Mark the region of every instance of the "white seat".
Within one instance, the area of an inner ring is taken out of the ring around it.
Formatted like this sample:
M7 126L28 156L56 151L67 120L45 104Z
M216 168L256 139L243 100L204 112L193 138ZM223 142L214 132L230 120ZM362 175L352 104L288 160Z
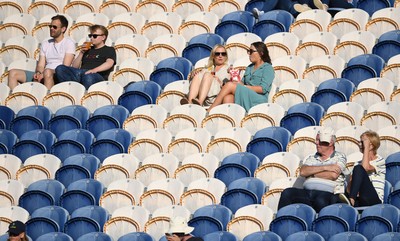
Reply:
M133 232L137 232L141 231L138 223L134 220L130 218L126 217L116 217L110 219L104 224L103 228L103 232L108 235L113 239L111 240L117 240L122 236L129 233Z
M397 88L398 90L400 87L400 79L399 79L396 77L400 75L400 54L399 54L392 57L387 61L387 65L385 67L381 72L381 76L382 78L386 78L392 81Z
M213 12L203 11L198 11L196 12L191 14L186 17L184 23L181 24L178 30L178 33L183 36L188 40L197 35L205 33L212 33L217 25L219 21L219 19L217 15ZM199 1L191 1L194 2L199 3Z
M163 128L170 131L174 136L181 130L192 127L200 127L203 120L206 116L206 110L202 107L197 105L190 104L186 105L179 105L175 107L170 111L170 115L164 120L163 124Z
M55 177L55 173L59 168L61 165L61 160L56 156L51 154L45 153L47 154L40 154L32 156L28 158L24 161L24 165L36 165L41 166L47 169L50 174L50 178L54 179Z
M386 126L393 125L400 123L400 114L396 108L400 107L400 103L392 101L384 101L373 104L367 109L367 113L364 116L361 121L361 125L365 125L371 129L376 131ZM375 120L373 119L378 118Z
M43 84L36 82L27 82L17 85L12 91L12 92L7 98L5 102L6 106L10 107L16 113L21 109L28 106L41 104L48 91L48 90Z
M393 153L397 152L399 150L400 146L400 126L398 123L397 125L393 125L384 127L378 130L377 133L379 134L380 138L380 143L379 154L384 157L386 157Z
M300 56L294 55L286 55L288 56L283 56L273 61L272 64L274 68L275 72L275 77L273 82L278 86L284 82L285 81L293 79L297 79L302 78L303 73L306 68L307 63L305 59Z
M36 1L31 4L28 9L27 12L32 15L36 18L38 19L43 15L41 14L46 13L50 14L51 13L55 14L62 11L57 5L52 2L48 0L46 1ZM64 6L67 2L66 0L62 1L59 1L59 4Z
M246 45L241 43L230 43L225 46L227 53L229 57L229 61L234 62L239 59L243 58L243 56L246 56L248 50L250 45Z
M308 155L311 153L315 152L315 134L314 137L303 136L299 137L294 137L288 144L286 150L288 152L296 155L302 160Z
M141 167L138 168L135 173L135 179L140 180L146 187L152 182L159 180L166 179L172 177L175 170L179 164L179 159L175 155L168 153L156 153L145 158L142 163Z
M345 34L353 31L357 31L364 30L367 23L369 19L369 14L365 10L357 8L352 8L350 9L345 9L336 13L332 20L328 26L328 31L334 33L339 39Z
M94 175L94 179L99 181L107 188L110 183L117 180L125 179L130 177L129 172L126 168L115 164L105 164L107 165L103 165L98 169L97 169Z
M391 93L392 93L394 88L394 84L391 80L384 78L371 78L369 79L368 79L361 81L357 87L357 89L370 88L374 89L378 91L383 94L384 100L389 101Z
M123 128L131 133L135 136L142 131L149 129L158 128L162 128L163 122L167 116L168 112L163 106L154 104L147 104L134 109L129 117L125 120L123 124Z
M296 176L296 172L299 167L301 159L296 155L292 153L286 152L277 152L266 156L262 161L261 165L263 165L269 163L276 163L280 164L284 166L288 169L289 173L289 176L293 176L292 177Z
M312 11L308 11L302 12L296 17L295 21L290 27L289 32L293 32L294 33L301 39L302 39L307 35L314 32L318 32L327 31L328 24L330 23L331 19L331 15L326 11L318 9L313 9Z
M138 180L130 178L125 178L127 179L121 179L114 181L109 184L107 189L108 191L115 190L121 190L125 191L129 193L133 196L134 199L136 204L139 203L140 197L143 193L145 188L144 184Z
M354 31L344 34L340 39L340 41L334 49L334 54L339 56L343 58L347 62L352 58L358 55L372 53L372 49L376 42L376 36L372 33L368 31L362 30Z
M174 81L170 83L169 83L164 87L163 91L178 91L184 93L184 94L189 92L189 90L190 82L187 80L177 80L179 81Z
M99 201L99 206L100 206L105 209L110 213L112 213L116 210L123 207L136 205L134 197L129 193L125 191L117 189L115 190L109 190L103 193L100 198Z
M143 1L136 5L136 7L135 11L143 15L147 20L152 16L165 12L168 12L168 8L167 7L163 2L155 0L152 0L148 1Z
M306 137L315 138L315 137L317 134L322 128L321 126L307 126L309 127L304 127L298 130L294 133L293 138Z
M108 157L103 160L102 165L117 165L122 167L126 169L129 173L129 177L133 179L135 172L135 170L139 167L140 161L137 157L131 154L121 153L117 154L115 154Z
M278 91L272 98L272 102L278 104L283 107L286 111L292 106L299 103L310 102L312 94L315 92L315 84L311 80L305 79L291 79L293 80L288 80L282 83L279 87Z
M100 5L99 8L99 13L102 13L106 15L111 19L118 15L119 14L132 12L133 9L126 3L122 1L106 1Z
M81 99L84 95L86 91L85 87L81 84L77 82L71 81L66 82L58 83L51 88L49 94L46 95L43 100L43 105L48 107L54 113L59 109L66 106L71 105L76 105L80 104Z
M275 214L278 210L278 204L280 199L281 193L284 190L280 188L275 188L277 189L269 189L262 197L261 205L265 205L272 209Z
M333 54L334 47L335 47L337 42L337 38L334 34L330 32L323 31L321 32L314 32L307 35L302 39L302 43L295 49L295 54L300 56L304 58L308 63L312 60L318 57L325 55Z
M20 197L24 192L25 187L21 181L15 180L10 179L8 180L0 180L0 192L1 194L0 199L1 207L8 207L18 205L18 201Z
M11 176L10 180L11 179L16 179L16 174L22 164L22 162L17 156L10 154L4 154L0 155L0 166L5 168L9 173Z
M222 19L222 17L228 13L241 10L241 6L235 1L227 0L221 0L217 1L213 1L213 2L209 4L208 9L209 12L213 12L220 18L218 19Z
M74 20L76 20L78 17L83 15L89 13L97 12L98 8L98 7L92 5L94 4L90 3L95 1L87 1L71 0L69 3L64 6L63 11L65 13L69 15ZM70 23L72 24L72 20Z
M76 19L75 24L71 25L71 26L68 31L69 36L77 42L83 37L81 36L86 36L88 31L88 27L94 24L99 24L104 26L108 26L109 22L110 21L108 16L102 13L101 13L90 12L85 14L81 15Z
M170 132L164 129L158 128L150 129L142 131L136 136L136 140L130 144L128 149L128 153L131 153L138 157L139 160L143 160L147 157L153 154L158 153L162 153L166 151L171 140L172 136Z
M102 92L106 93L112 97L113 101L114 104L118 103L118 99L122 94L124 92L123 85L122 87L119 83L110 81L102 81L94 84L89 87L87 92L89 93L92 92Z
M145 52L148 47L150 43L149 39L145 36L140 34L129 34L131 35L126 35L122 36L115 40L115 43L114 47L116 51L117 55L117 63L121 63L126 59L128 59L134 57L143 57L145 56Z
M146 18L142 15L140 13L132 12L133 11L125 13L121 13L113 17L111 22L107 27L109 31L109 36L116 40L119 36L129 35L133 34L137 34L139 33L146 22Z
M152 216L153 218L158 217L165 217L172 218L178 216L185 217L183 218L190 219L191 214L189 210L186 209L188 208L183 207L180 205L171 205L167 206L161 207L153 211Z
M210 177L208 178L200 178L196 180L193 180L188 186L187 190L199 189L206 190L212 194L215 198L216 199L216 203L219 204L222 196L226 190L226 185L220 180L216 178Z
M194 128L189 128L179 131L176 135L173 141L169 144L168 148L168 152L174 154L180 160L182 160L188 156L192 154L198 153L205 152L208 144L211 138L211 134L206 129L193 127Z
M2 82L0 82L0 104L4 105L6 103L4 103L6 98L7 98L10 93L10 88L6 83ZM1 65L0 67L1 69Z
M309 66L303 73L303 78L311 80L317 87L322 82L326 80L336 78L340 78L342 72L345 67L345 60L337 55L322 55L311 60Z
M201 3L197 1L179 1L175 3L174 3L172 7L172 11L177 13L177 14L181 15L183 19L185 19L192 14L199 12L203 12L205 9Z
M273 61L278 58L285 55L294 55L295 51L298 46L300 41L298 37L296 34L289 32L278 32L280 33L275 33L265 38L264 42L268 48L271 59Z
M356 125L352 126L348 126L337 130L335 134L336 134L336 138L337 137L347 136L359 141L360 136L366 131L369 130L365 127L360 125Z
M151 213L146 209L143 207L134 205L131 205L127 206L121 207L115 210L111 213L112 217L127 217L135 221L139 224L139 230L144 231L145 225L146 223L149 219Z
M20 35L29 35L36 24L37 19L32 15L28 13L21 13L19 14L14 14L5 18L2 23L0 27L0 41L4 43L10 38L13 37Z
M235 127L235 126L239 127L241 121L246 113L245 109L241 106L237 104L222 104L217 106L210 111L208 116L204 119L202 123L202 127L208 129L212 135L215 135L217 131L227 127Z
M327 126L331 127L335 130L351 125L359 125L361 120L364 115L364 108L359 104L355 102L341 102L328 107L327 114L323 116L323 117L320 121L320 126Z
M227 39L225 44L227 45L233 43L239 43L243 44L247 46L250 46L252 43L262 41L262 39L257 35L253 33L245 32L241 33L238 33L231 36Z
M26 57L33 58L34 56L34 52L37 50L39 42L38 41L36 38L30 35L21 35L17 36L10 38L6 41L4 46L15 45L19 46L23 48L28 51L29 55L29 56Z
M19 45L7 45L0 49L0 60L6 65L4 66L9 66L12 62L17 60L20 59L30 58L30 53L23 47Z
M244 75L246 69L251 63L248 57L248 56L244 57L240 57L236 59L233 63L233 68L238 69L239 69L240 73L240 78L242 79Z
M283 189L291 187L295 187L301 189L303 188L303 184L305 179L304 177L288 177L284 178L280 178L272 182L269 187L270 190L277 189Z
M242 151L246 150L246 145L250 142L251 138L251 134L246 128L238 127L230 127L232 128L227 128L220 130L215 134L214 139L214 140L219 139L230 139L235 141L240 144Z
M12 15L17 14L23 13L25 10L21 7L19 3L17 2L1 1L0 4L0 17L1 15L0 21L3 21L4 19L5 18Z
M196 171L193 169L197 168L198 170L195 175L202 175L202 177L213 177L215 171L218 167L220 163L220 160L214 155L210 153L196 153L186 157L186 158L182 160L182 166L181 166L175 170L175 172L174 177L178 179L182 180L183 183L188 183L186 180L194 179L191 177L184 176L187 174L181 172L182 167L186 166L190 166L192 168L192 172Z
M186 39L182 35L176 34L170 34L166 33L153 39L152 45L147 48L145 54L146 58L148 58L153 61L156 66L161 60L170 57L181 56L182 51L186 45Z
M400 23L400 8L388 7L386 8L380 9L374 12L366 25L365 29L370 32L371 32L376 36L381 36L383 33L394 30L398 30Z
M20 220L20 221L25 223L29 218L29 212L20 206L15 205L13 206L5 207L1 207L0 209L1 217L3 217L7 218L11 220ZM7 230L5 232L9 230L7 228Z
M174 12L164 12L150 17L148 20L147 24L143 27L142 30L146 28L146 25L151 25L153 29L156 25L151 24L153 23L164 23L169 26L164 26L168 29L172 30L172 31L168 33L178 33L179 25L180 27L182 20L183 22L183 17L180 13Z

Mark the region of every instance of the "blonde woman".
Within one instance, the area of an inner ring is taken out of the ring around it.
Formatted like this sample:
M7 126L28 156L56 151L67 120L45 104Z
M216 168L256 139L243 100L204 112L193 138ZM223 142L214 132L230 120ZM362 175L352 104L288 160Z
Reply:
M224 46L220 45L215 45L212 50L209 57L207 65L200 72L196 73L190 83L189 94L181 100L180 104L197 104L203 106L208 106L212 104L215 98L221 89L224 79L229 79L228 68L228 55L226 50Z

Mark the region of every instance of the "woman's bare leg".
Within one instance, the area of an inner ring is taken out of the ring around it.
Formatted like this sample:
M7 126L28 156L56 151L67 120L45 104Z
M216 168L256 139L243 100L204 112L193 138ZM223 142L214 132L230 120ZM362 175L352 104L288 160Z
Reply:
M192 99L196 98L198 96L200 87L201 81L199 74L196 74L193 78L190 84L188 96L189 103L192 103Z
M224 85L219 93L215 99L213 103L209 108L208 111L215 107L216 106L222 104L226 97L228 98L232 98L226 96L232 95L234 96L236 89L237 83L229 82ZM231 101L230 103L232 103Z
M203 76L203 78L200 84L200 89L198 95L198 100L201 106L204 102L206 98L211 87L212 83L214 80L214 76L209 73L205 73Z
M223 102L224 104L229 103L233 103L235 102L234 98L234 94L229 94L225 96L223 100Z

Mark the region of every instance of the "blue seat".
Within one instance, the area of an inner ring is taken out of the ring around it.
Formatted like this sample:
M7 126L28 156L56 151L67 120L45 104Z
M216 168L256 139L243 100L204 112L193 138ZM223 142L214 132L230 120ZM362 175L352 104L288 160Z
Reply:
M371 240L373 241L395 241L400 240L400 233L398 232L388 232L386 233L385 233L378 235Z
M73 238L73 240L76 240L83 235L93 232L98 232L100 231L100 227L98 223L94 220L89 218L83 217L75 217L77 218L72 218L68 220L65 224L64 229L64 233L65 233Z
M357 232L351 231L347 232L344 232L333 235L328 241L345 241L343 240L350 241L368 241L368 239L364 236L361 234Z
M249 169L245 166L241 164L235 163L225 163L227 164L223 164L216 169L214 173L214 177L222 181L227 186L232 182L241 178L246 177L250 177L251 173Z
M395 231L396 227L399 223L400 211L395 206L388 204L378 204L366 208L362 213L360 218L356 221L355 231L360 233L364 235L368 240L372 240L376 236L383 233Z
M36 210L42 207L51 206L56 204L53 197L49 194L45 192L38 190L33 190L31 191L27 191L23 194L20 196L19 200L18 205L26 210L31 214Z
M204 235L203 238L204 241L239 241L239 240L233 233L226 231L217 231L215 232L214 232Z
M211 50L212 52L212 47L208 45L201 43L192 43L194 44L189 44L183 49L182 53L182 57L183 57L189 60L193 65L194 66L199 60L207 57L210 56Z
M319 125L320 120L324 114L324 108L320 105L316 103L310 102L304 102L306 103L301 103L291 106L288 110L286 115L282 118L280 122L280 126L285 128L289 130L293 136L297 130L309 126L314 126Z
M89 151L90 147L94 140L94 135L90 131L83 129L72 129L61 134L57 142L52 145L51 149L51 153L59 158L62 162L69 157L77 154L81 154Z
M80 105L71 105L63 107L56 111L55 115L49 120L47 128L51 131L58 137L64 132L73 129L80 129L85 127L86 122L89 118L90 114L89 110L85 107Z
M95 156L91 154L85 153L83 154L77 154L69 157L64 160L63 165L78 165L84 167L89 171L90 175L90 177L94 177L94 175L97 169L100 167L101 163L99 159Z
M150 74L150 80L155 82L160 85L162 89L168 84L178 80L186 80L193 67L192 62L186 58L182 57L170 57L160 61L157 65L155 70Z
M78 190L71 190L66 192L61 196L60 201L60 206L64 208L70 213L71 213L77 209L86 206L91 205L95 205L96 201L92 194L86 191Z
M100 227L100 231L103 231L103 227L109 218L110 215L107 210L100 206L94 205L90 206L87 206L76 209L71 215L71 218L84 217L89 218L94 220L98 223Z
M12 148L15 143L16 143L18 138L16 134L11 131L3 129L0 129L0 154L8 154L12 152Z
M31 218L34 218L41 217L50 219L56 222L58 226L60 231L64 229L64 225L68 219L69 215L68 211L62 207L53 205L54 206L47 206L40 208L36 210L32 213Z
M261 15L258 22L253 26L252 31L253 33L257 34L260 38L264 40L267 37L273 34L280 32L288 32L291 24L294 22L294 18L292 14L284 10L274 10L266 12L265 13Z
M62 232L52 232L41 235L34 241L73 241L72 237Z
M22 109L18 112L15 118L11 121L10 126L10 130L14 132L20 138L22 134L35 129L46 129L49 121L51 117L51 110L44 106L39 105L37 106L29 106Z
M16 143L15 144L12 148L11 153L12 154L16 156L23 162L28 158L35 155L41 154L45 154L46 150L45 146L41 143L37 141L31 140L27 140L23 141L20 141Z
M266 137L261 137L254 139L249 142L246 147L246 151L253 154L259 158L261 160L262 160L267 156L274 153L283 151L282 144L278 141L277 140Z
M10 108L6 106L2 105L0 105L0 129L8 129L10 128L10 124L12 120L13 120L15 116L15 112Z
M262 197L266 190L266 184L261 180L257 178L251 177L246 177L234 181L227 186L227 190L242 189L250 191L256 195L258 200L258 203L262 203L261 202Z
M283 207L277 211L276 217L285 216L294 216L300 218L307 224L307 228L310 229L312 222L315 220L316 216L316 211L310 206L306 204L296 203Z
M282 127L270 126L272 127L267 127L260 130L255 133L253 139L260 138L268 138L276 140L282 145L282 150L286 150L287 145L290 141L292 135L290 131Z
M98 157L101 162L108 157L117 154L122 153L126 153L130 144L131 144L134 138L131 133L123 129L116 128L114 129L106 130L99 134L97 139L90 147L90 153Z
M290 235L301 231L307 231L307 225L305 221L299 217L288 215L289 216L284 216L276 217L275 219L271 221L270 225L269 230L277 234L284 240Z
M377 55L383 58L386 63L391 57L392 57L398 54L400 54L400 30L393 30L382 34L379 38L377 43L373 46L372 53Z
M397 160L397 162L392 162L386 163L386 171L385 178L393 187L400 179L399 175L400 169L400 160Z
M82 166L78 165L69 164L63 166L58 169L57 170L55 174L55 179L62 183L64 186L68 186L70 184L75 181L92 177L91 174L88 169Z
M372 14L381 9L389 7L391 7L394 5L388 0L358 0L355 6L357 7L355 8L359 8L365 11L371 16L372 16Z
M191 234L192 234L197 237L202 237L206 235L207 234L218 231L223 231L223 227L222 223L218 220L212 217L206 216L199 216L193 218L188 221L188 225L192 227L194 227L194 232L193 230Z
M270 11L274 9L278 1L279 0L271 0L267 1L263 0L249 0L245 5L245 11L252 12L253 7L254 8L257 8L258 10L266 12Z
M36 218L31 218L25 223L26 225L26 232L32 239L32 240L36 241L36 239L42 235L49 233L56 232L60 232L59 227L57 223L53 220L48 218L42 217L34 217Z
M51 131L44 129L35 129L37 130L32 130L25 133L21 135L19 141L31 140L36 141L40 143L45 147L46 151L46 153L50 153L51 149L51 146L55 143L56 139L56 136Z
M83 235L74 241L113 241L111 237L107 234L102 232L92 232Z
M388 195L388 203L392 205L398 207L396 208L400 209L400 181L398 181L394 187L393 191Z
M94 111L93 115L88 119L86 123L85 128L91 132L97 137L103 131L115 128L122 128L122 124L129 115L129 110L124 107L120 105L109 105L100 107Z
M54 203L57 204L59 203L59 200L61 196L64 192L65 190L65 186L60 182L56 180L52 179L43 179L34 182L29 185L27 189L27 192L32 191L41 191L50 195L54 199Z
M256 204L258 203L258 199L256 195L252 192L244 189L234 189L226 191L222 196L221 199L221 204L227 207L234 213L240 208L251 204Z
M349 101L351 95L355 90L355 85L351 81L344 78L335 78L333 79L325 80L319 85L315 93L311 97L311 101L319 104L324 107L325 111L327 111L329 107L337 103L342 102Z
M223 38L217 34L213 33L202 33L204 34L199 34L193 37L189 40L188 45L195 44L204 44L210 47L213 47L218 44L223 45L225 42Z
M156 100L162 91L162 89L160 85L154 82L146 80L141 81L133 82L132 82L126 85L125 88L125 92L134 91L140 91L145 93L149 95L151 99L153 104L156 104Z
M79 190L84 191L89 193L94 197L96 204L97 205L98 205L100 197L104 192L104 186L100 181L93 179L81 179L70 184L67 188L68 191L75 190Z
M252 13L246 11L242 11L238 11L230 12L226 14L222 17L221 22L215 27L215 31L214 32L219 35L226 41L229 37L238 33L247 32L251 32L252 29L255 23L255 19Z
M225 157L221 162L221 165L232 163L240 164L248 168L251 176L254 176L254 173L260 164L260 159L255 155L251 153L247 152L237 152L239 153L234 153Z
M399 152L395 152L387 156L385 162L387 164L394 162L400 162L400 150ZM393 182L392 184L394 185Z
M243 241L282 241L282 238L280 237L275 233L270 231L259 231L257 232L251 233L244 237Z
M117 241L155 241L152 236L144 232L132 232L127 234L126 234L117 239L119 240Z
M285 241L324 241L327 239L325 239L319 234L315 232L311 231L299 231L301 232L294 233L288 236Z
M223 227L223 230L226 230L227 225L232 218L232 212L230 209L223 205L217 204L211 204L213 205L209 205L198 208L193 214L193 217L206 216L212 217L220 221Z
M321 216L316 219L312 222L311 230L321 235L325 240L329 240L329 238L338 233L350 231L348 223L343 219L339 217L333 216Z
M336 203L338 204L332 204L321 209L319 213L319 217L325 216L330 217L340 218L347 222L347 223L349 227L349 231L354 231L355 227L355 224L358 219L358 210L355 208L349 205L341 203Z
M371 78L379 77L381 71L384 67L385 63L384 59L377 55L373 54L363 54L354 57L350 59L348 63L346 68L342 72L340 77L345 78L353 82L356 88L361 81Z

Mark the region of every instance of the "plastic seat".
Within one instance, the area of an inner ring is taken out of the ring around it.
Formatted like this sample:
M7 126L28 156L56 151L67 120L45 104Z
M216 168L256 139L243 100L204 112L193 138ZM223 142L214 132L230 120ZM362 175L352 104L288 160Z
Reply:
M20 141L14 144L12 148L11 153L16 156L23 162L27 159L33 156L46 153L46 148L43 144L38 141L34 140L23 140L25 141ZM43 170L46 174L44 175L50 177L50 173L42 167L38 167L43 169ZM25 170L30 169L36 169L33 167L26 167ZM19 171L22 179L22 176L24 176L23 171ZM25 181L29 182L28 180Z
M197 237L202 237L207 234L210 233L218 231L222 231L222 226L221 222L214 218L207 216L197 216L189 220L188 225L195 228L195 230L191 232Z
M396 185L396 184L399 180L400 179L396 176L396 172L398 172L400 168L400 164L397 162L392 162L386 164L387 173L385 179L386 177L386 181L390 182L392 185ZM390 195L392 196L391 200L393 203L393 199L397 198L395 196L396 193L398 193L394 191L393 194Z
M400 22L400 18L398 17L399 13L400 13L398 9L391 6L389 7L383 8L378 10L371 15L371 19L369 20L365 26L366 30L371 32L378 37L385 33L390 31L397 30L398 28L398 23Z
M163 60L158 63L156 69L150 76L150 80L157 83L163 88L169 83L178 80L188 79L187 78L192 68L193 64L187 59L183 57L171 57Z
M19 3L9 2L2 2L0 5L2 10L1 11L2 20L7 17L12 15L15 14L23 13L24 9L21 7Z
M24 192L24 186L22 182L15 180L9 179L7 180L1 180L0 183L2 184L1 188L1 192L0 200L2 204L2 207L6 207L15 206L19 203L19 199Z
M168 146L168 152L176 156L179 160L183 160L188 156L192 154L206 152L209 143L211 139L211 135L206 129L202 128L189 127L176 133L174 140ZM170 130L171 134L175 134L174 130Z
M395 107L399 104L396 102L379 102L369 107L366 114L365 114L361 120L360 124L365 127L370 128L376 131L385 127L392 126L390 125L395 125L399 117L397 113L396 112L391 110L391 108Z
M138 200L140 200L140 196L143 194L145 186L144 185L141 181L135 179L129 178L125 179L122 179L114 181L113 182L109 184L107 189L108 191L115 190L120 190L125 191L132 195L134 199L135 203L138 203Z
M67 186L73 182L79 180L87 178L91 178L91 175L89 171L84 167L77 165L73 165L69 164L71 165L65 165L61 167L56 171L55 175L55 179Z
M73 241L72 237L62 232L49 232L51 233L47 233L40 236L35 240L40 241L44 241L48 240L55 241Z
M36 141L40 143L44 146L47 153L50 152L51 148L51 147L54 143L56 139L56 137L52 132L45 129L35 129L37 130L32 130L24 133L20 136L19 141L19 142L30 141Z
M319 9L314 9L311 11L306 11L301 13L296 17L295 21L290 27L289 32L295 33L300 39L302 39L307 35L314 32L319 32L326 31L331 19L331 15L327 12Z
M292 79L284 82L279 86L279 90L272 97L272 102L278 104L286 110L295 104L307 102L311 101L311 97L315 90L315 84L311 80L305 79Z
M187 105L181 105L177 106L170 111L168 117L163 120L163 128L169 130L171 134L176 135L180 131L189 128L199 128L203 120L206 116L206 110L200 106L189 104Z
M232 214L231 210L226 207L222 205L216 204L212 204L214 205L208 205L198 208L193 214L193 218L200 217L210 217L215 219L221 222L223 230L226 230L226 228L229 222L232 218Z
M360 122L364 114L364 110L363 106L356 102L344 101L346 102L340 102L332 105L327 109L327 113L324 116L320 121L320 126L327 126L331 127L336 130L340 129L347 126L354 125Z
M333 54L334 47L336 46L337 38L333 33L323 31L321 32L313 32L308 34L302 39L302 43L296 48L295 54L300 56L304 58L308 63L313 59L324 55Z
M76 240L83 241L112 241L112 238L108 235L106 233L100 232L92 232L85 234L76 239Z
M3 167L0 172L2 177L1 180L8 179L16 179L16 174L18 170L21 166L22 165L22 161L16 156L11 154L1 154L0 157L0 165Z
M152 42L152 45L147 48L145 52L145 57L149 59L156 65L161 61L167 58L177 57L175 56L181 57L181 54L186 45L186 39L182 36L178 34L174 33L159 33L162 34L154 38Z
M231 233L226 231L218 231L214 232L204 235L203 238L204 241L237 241L239 240L238 237Z
M65 224L64 231L64 232L70 236L75 240L82 236L83 235L93 232L98 232L102 229L101 228L98 223L94 220L89 218L81 217L77 217L69 219Z
M116 51L117 55L117 63L123 63L124 60L134 57L145 57L145 52L148 47L149 47L150 41L146 36L139 34L131 34L127 35L124 35L115 40L115 43L114 47Z
M359 55L364 54L372 53L372 49L375 44L377 35L376 37L373 33L363 30L357 30L355 31L349 32L345 34L340 38L340 42L335 47L333 53L343 58L346 63L351 59Z
M128 171L128 175L132 177L133 177L136 170L139 166L140 160L135 156L130 154L122 153L118 153L120 154L115 154L110 156L103 160L102 165L113 165L121 167L126 170Z
M51 148L51 153L59 158L62 162L69 157L78 154L82 154L88 152L90 147L94 140L94 135L90 131L83 129L72 129L61 134L57 142L55 142Z
M392 57L400 53L400 38L396 36L399 34L399 30L391 30L393 31L386 32L382 34L379 38L377 43L373 46L372 53L377 55L383 58L386 63L391 57Z
M23 55L27 55L26 57L34 58L34 53L36 50L38 46L38 41L35 37L28 35L20 35L11 38L6 41L4 46L7 50L7 46L10 46L9 50L14 49L19 52ZM8 65L5 57L3 54L3 62L7 65ZM16 47L18 46L22 48L20 48Z
M208 10L209 12L213 12L220 18L218 19L222 19L226 14L240 10L241 8L240 4L236 1L224 0L217 2L210 2L208 6Z
M99 225L102 232L103 226L109 218L110 214L107 210L99 206L92 205L94 206L87 206L76 209L71 215L70 219L81 217L90 219L95 220Z
M386 233L385 233L378 235L371 240L374 241L380 240L384 241L392 241L397 239L400 238L400 237L399 233L395 232L388 232Z
M238 33L247 32L251 32L253 25L254 27L255 20L253 16L250 12L242 11L233 11L226 14L222 17L221 21L215 28L214 32L224 38L225 41L231 36Z
M32 213L31 218L37 218L39 217L51 219L57 223L59 230L63 230L65 222L69 219L68 218L69 214L68 211L61 207L57 206L46 206L40 208L36 210Z
M334 33L339 39L344 35L347 33L354 31L358 31L364 28L367 23L369 19L369 14L365 11L362 9L357 8L353 8L351 9L344 9L336 14L333 18L333 20L329 23L328 27L328 31Z
M154 15L149 18L147 23L143 26L141 30L141 34L146 36L150 41L152 41L157 37L166 34L178 33L177 32L179 26L182 21L182 16L179 14L175 12L166 12L155 15Z
M129 115L129 111L125 107L118 105L107 105L98 108L94 111L92 116L87 120L85 128L93 133L97 137L103 131L115 128L122 128L122 124Z
M275 75L274 82L277 86L279 86L285 81L293 79L298 79L302 77L303 73L306 69L306 64L307 64L306 60L299 56L292 54L294 55L289 55L283 56L274 60L273 65L275 71Z
M183 193L180 198L180 204L184 207L185 207L192 213L196 211L197 209L202 207L208 205L216 204L217 203L216 199L214 195L208 191L203 189L189 189Z
M358 232L348 231L349 232L344 232L336 234L331 237L330 237L329 241L334 241L345 240L343 239L350 241L366 241L368 240L366 237L359 233Z
M311 231L299 231L301 232L294 233L290 235L286 238L286 240L291 241L297 240L302 241L323 241L325 240L322 236L315 232Z
M43 106L28 106L18 111L17 115L10 124L10 130L14 132L20 138L22 134L31 130L40 129L46 129L47 124L51 117L51 113L49 109Z
M147 19L156 14L166 12L168 11L167 7L164 3L156 1L150 1L148 2L140 3L136 5L135 11L141 14Z
M284 10L273 10L267 12L261 16L257 23L253 26L252 32L257 34L259 36L264 40L265 39L269 36L276 33L281 32L288 32L291 24L295 21L293 15L288 12ZM269 29L266 32L265 29Z
M6 106L0 106L0 125L1 129L9 129L11 121L13 120L15 115L14 111L10 108Z
M26 223L26 233L34 240L35 240L39 237L44 234L55 232L60 232L59 227L57 223L51 219L44 217L33 217L35 218L30 218Z
M130 240L137 241L152 241L155 239L152 236L144 232L132 232L127 234L126 234L118 238L119 241L126 241Z
M138 57L136 58L130 58L125 60L119 64L119 69L112 74L112 80L118 83L122 86L125 86L131 82L141 81L148 79L155 66L153 62L150 59L142 57Z
M219 17L214 12L202 11L198 11L189 15L185 18L185 22L180 25L178 30L178 34L182 35L188 40L192 39L193 37L205 34L213 34L214 30L217 25L219 21ZM195 1L188 1L181 4L185 4L191 2L192 2L198 5L199 1L193 2ZM221 39L223 38L218 35Z
M279 241L284 240L275 233L270 231L259 231L250 234L245 237L244 237L243 241L265 241L269 240L274 241Z
M25 35L31 32L36 22L36 18L32 15L26 12L22 12L24 13L14 14L12 15L7 17L3 20L3 24L0 29L0 32L2 37L0 37L0 41L4 43L11 37L14 37L20 35Z
M70 105L61 108L55 112L54 116L49 120L48 125L48 129L54 133L58 137L64 132L72 129L76 129L83 128L85 124L88 119L90 114L88 109L80 105Z
M150 81L139 81L126 86L125 93L121 95L118 100L118 104L124 106L130 113L138 107L148 104L155 104L156 99L160 95L162 87L158 84Z
M12 148L17 141L17 135L12 132L13 131L5 130L0 130L0 150L1 154L4 154L11 153L12 149ZM10 173L9 178L7 179L11 179L11 174Z
M46 170L49 174L51 179L54 179L54 175L56 171L60 166L61 164L61 160L57 157L51 154L41 154L32 156L26 159L24 163L24 166L39 166L45 168Z
M38 194L49 195L53 200L53 204L58 204L61 196L64 193L65 189L64 185L58 181L53 179L45 179L43 180L39 180L30 184L27 189L26 193L32 191L32 193L37 195ZM27 199L24 200L27 201Z
M123 13L131 12L132 10L130 6L126 3L122 2L113 2L107 1L100 5L99 10L100 13L104 13L105 14L111 19L117 15Z
M136 156L141 160L153 154L157 153L161 153L165 152L168 148L168 144L169 144L172 137L171 133L163 129L157 128L155 129L151 129L140 132L136 138L134 142L132 142L128 149L128 153L134 154Z
M129 178L129 175L128 170L118 165L112 164L105 164L107 165L102 165L96 172L94 176L94 179L99 181L107 188L110 183L114 181L122 179Z
M298 217L289 215L286 215L275 218L270 224L269 230L275 233L280 236L282 240L286 240L289 235L302 231L307 231L307 225L304 220Z
M90 12L84 14L77 17L74 24L73 23L69 29L68 28L68 33L71 38L78 42L81 38L87 34L87 27L88 27L92 24L96 23L100 24L104 26L107 26L109 22L109 17L103 13L101 13Z
M245 109L241 106L237 104L222 104L212 109L207 117L203 119L201 126L209 130L214 136L218 131L228 127L232 127L239 126L241 121L245 115Z
M286 32L277 32L279 33L272 34L265 38L264 42L268 48L270 57L272 61L276 60L276 59L285 55L294 55L296 49L299 44L299 39L294 33Z
M219 165L219 159L214 155L210 153L195 153L186 157L182 161L182 165L174 170L174 177L182 181L186 186L190 187L192 183L197 181L204 180L207 178L214 177L215 172ZM220 194L217 195L216 193L212 191L215 187L218 191L220 186L217 183L216 186L205 188L204 189L210 191L216 198L219 201Z
M93 196L96 203L97 204L100 198L104 191L104 185L100 182L94 179L81 179L83 180L79 180L72 183L67 187L67 191L74 191L72 190L84 191L91 194ZM70 213L72 213L71 210Z
M303 78L311 80L318 87L323 81L334 78L338 78L345 67L345 60L338 55L334 55L322 55L311 60L309 66L303 73Z
M139 133L144 130L161 127L163 122L167 117L168 112L163 106L154 104L149 104L143 106L137 107L131 114L124 122L122 126L125 130L129 131L132 135L136 136Z

